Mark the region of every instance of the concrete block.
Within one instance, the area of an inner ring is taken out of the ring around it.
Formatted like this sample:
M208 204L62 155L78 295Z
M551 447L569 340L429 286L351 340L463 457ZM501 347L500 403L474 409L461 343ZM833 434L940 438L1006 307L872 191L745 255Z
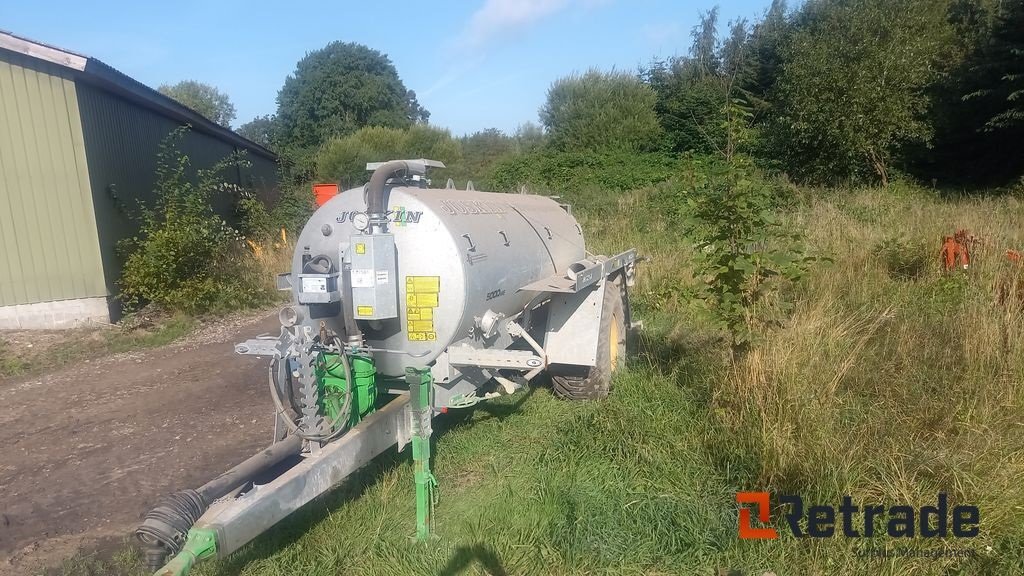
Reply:
M81 326L96 322L107 323L111 321L106 297L95 297L4 306L0 307L0 329L63 329Z

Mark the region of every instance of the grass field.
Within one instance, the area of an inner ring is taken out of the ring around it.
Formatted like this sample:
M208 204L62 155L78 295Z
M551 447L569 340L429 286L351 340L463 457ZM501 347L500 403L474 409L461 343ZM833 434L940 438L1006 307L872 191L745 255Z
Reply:
M341 488L280 525L231 558L202 566L201 576L379 574L890 574L1024 574L1024 326L1020 303L996 304L997 286L1015 273L1002 254L1008 248L1024 248L1024 203L1015 198L943 199L924 191L894 185L891 189L808 194L786 219L804 232L811 250L833 261L819 264L801 284L779 288L797 304L780 325L764 332L748 353L732 362L724 339L686 297L686 286L694 282L686 241L657 208L658 187L623 195L574 197L593 247L605 253L633 245L648 257L633 295L637 313L646 326L628 370L617 376L612 397L601 403L580 404L557 401L546 387L479 406L468 423L439 422L434 469L441 485L434 541L422 546L410 541L414 518L412 467L407 454L384 456ZM925 505L947 492L951 505L970 503L981 507L981 533L973 539L797 539L785 534L776 541L739 541L735 493L741 489L800 494L808 504L838 504L844 494L861 503ZM965 227L982 239L971 270L947 275L939 270L940 237ZM863 558L873 549L899 553L903 547L929 557ZM70 561L67 573L82 573L89 562ZM128 554L103 569L132 564Z

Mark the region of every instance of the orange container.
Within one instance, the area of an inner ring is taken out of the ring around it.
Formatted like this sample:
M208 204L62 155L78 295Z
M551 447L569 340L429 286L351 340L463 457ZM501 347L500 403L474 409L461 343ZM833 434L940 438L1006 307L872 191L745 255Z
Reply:
M315 184L312 186L317 206L323 206L325 203L338 194L338 184Z

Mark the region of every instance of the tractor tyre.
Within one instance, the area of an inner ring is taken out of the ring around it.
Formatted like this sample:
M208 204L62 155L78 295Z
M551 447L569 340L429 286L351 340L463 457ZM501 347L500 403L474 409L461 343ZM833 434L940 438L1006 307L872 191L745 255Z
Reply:
M621 284L621 277L617 276L607 280L604 285L602 314L599 330L599 339L595 367L566 366L552 367L551 372L552 387L556 396L564 399L577 401L602 399L607 397L610 391L612 375L624 364L626 353L625 294Z

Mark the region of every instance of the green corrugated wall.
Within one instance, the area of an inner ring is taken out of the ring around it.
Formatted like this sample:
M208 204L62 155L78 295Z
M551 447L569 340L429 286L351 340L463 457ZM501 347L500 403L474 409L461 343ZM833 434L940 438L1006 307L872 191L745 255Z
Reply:
M121 262L117 252L118 241L137 232L140 202L151 207L156 200L154 192L157 156L164 139L180 125L177 121L80 80L77 87L85 143L100 246L110 294L117 294L115 282L121 275ZM176 145L189 159L192 170L209 168L233 153L236 147L192 128ZM232 170L222 175L225 181L259 187L268 175L274 180L263 186L276 186L276 166L273 161L254 155L248 155L253 167L246 170ZM214 194L210 201L216 211L230 221L234 215L234 201L229 194Z
M75 84L65 69L0 49L0 244L0 306L77 298L106 296L107 290L102 265L78 102Z
M117 242L137 232L141 203L152 208L156 200L154 192L157 157L162 141L180 124L145 107L134 104L80 80L78 90L83 132L88 153L88 164L100 247L110 293L118 294L116 280L120 277L122 260L118 253ZM234 151L233 146L192 130L178 143L179 149L189 157L192 168L208 168ZM230 198L214 197L214 206L230 213Z

